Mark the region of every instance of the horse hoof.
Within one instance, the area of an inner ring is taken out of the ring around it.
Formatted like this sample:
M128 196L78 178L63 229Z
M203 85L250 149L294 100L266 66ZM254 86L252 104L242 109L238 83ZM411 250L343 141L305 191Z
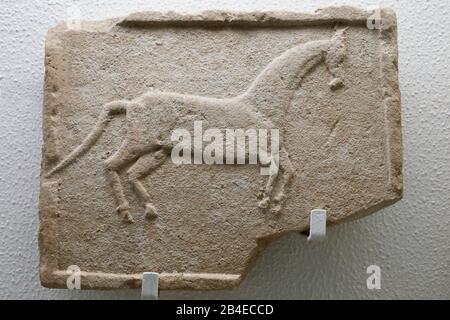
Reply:
M145 209L145 217L150 220L157 218L158 216L156 208L151 204L146 204Z
M281 205L278 204L271 208L271 212L274 214L278 214L281 210L282 209Z
M270 202L270 198L269 197L265 197L265 198L261 200L258 204L258 207L263 209L267 209L269 205Z
M129 204L128 203L124 203L120 205L116 208L116 212L120 214L120 213L128 211L130 208Z
M134 223L134 221L130 213L128 211L126 212L125 213L123 217L123 222L130 224Z
M276 195L278 196L274 197L274 201L275 203L279 203L283 201L286 197L286 195L284 194L279 194L281 195Z

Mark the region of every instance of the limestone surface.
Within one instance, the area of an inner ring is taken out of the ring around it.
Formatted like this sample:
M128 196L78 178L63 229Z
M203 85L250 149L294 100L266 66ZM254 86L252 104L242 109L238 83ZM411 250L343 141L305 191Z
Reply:
M161 289L221 289L237 286L248 271L259 251L272 240L288 232L308 230L310 210L326 209L328 226L364 216L402 199L402 153L395 14L389 9L371 12L349 7L330 7L311 14L287 12L259 12L243 13L215 11L191 14L144 12L99 22L62 23L49 31L46 43L46 68L43 130L44 134L40 203L40 275L43 286L66 288L70 279L76 276L82 289L138 288L144 272L159 272ZM267 146L258 134L258 148L251 149L251 132L267 133ZM229 142L239 140L239 132L244 132L244 150Z

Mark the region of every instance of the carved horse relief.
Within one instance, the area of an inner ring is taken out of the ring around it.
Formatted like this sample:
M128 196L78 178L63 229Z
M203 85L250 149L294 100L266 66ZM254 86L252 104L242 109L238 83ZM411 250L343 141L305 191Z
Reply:
M146 218L153 219L157 217L157 211L148 192L141 181L164 163L170 156L174 144L170 139L173 129L191 127L195 120L207 119L208 126L218 128L261 128L272 129L276 127L267 111L286 112L297 89L305 77L321 63L325 63L330 74L329 86L331 90L336 90L343 86L343 62L346 54L345 41L345 29L340 29L328 40L312 41L298 45L286 51L266 66L245 92L232 98L221 99L168 92L148 92L132 100L123 100L113 101L105 105L95 126L85 139L66 157L45 175L48 178L68 166L85 153L95 144L106 128L109 122L118 114L126 114L126 126L127 132L120 147L104 164L118 205L117 210L126 222L133 222L129 203L125 197L119 171L126 166L131 165L127 171L127 177L138 197L143 202ZM269 176L261 199L258 204L263 209L269 208L274 212L279 212L287 193L286 189L293 176L294 172L288 153L280 136L278 170ZM268 165L265 161L259 161L260 166Z

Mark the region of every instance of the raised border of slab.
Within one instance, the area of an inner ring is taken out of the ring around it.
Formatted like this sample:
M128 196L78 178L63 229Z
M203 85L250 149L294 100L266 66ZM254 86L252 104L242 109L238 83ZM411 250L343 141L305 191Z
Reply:
M349 6L321 8L313 14L286 12L250 12L244 13L217 11L207 11L197 14L188 14L148 12L134 13L126 17L107 20L103 22L82 22L81 26L82 30L102 31L111 29L117 26L124 27L139 27L148 28L166 26L197 27L284 27L340 24L366 26L368 20L374 13ZM350 217L348 220L367 215L401 199L403 190L402 165L402 144L400 120L400 95L397 77L397 51L396 16L392 10L383 8L380 12L383 24L382 29L372 32L379 32L381 48L380 65L383 76L381 83L383 95L382 100L385 112L385 126L387 141L387 149L390 196L375 206L363 209ZM59 186L58 182L41 182L39 246L40 250L40 277L42 285L52 288L64 288L70 274L64 270L58 270L58 260L59 250L56 220ZM245 275L233 274L185 273L160 273L159 278L159 286L161 290L174 289L224 289L238 286ZM81 289L110 289L139 288L142 284L142 274L115 274L100 272L81 272ZM344 222L340 221L327 221L332 224ZM62 24L55 28L62 29ZM47 152L52 153L51 148Z

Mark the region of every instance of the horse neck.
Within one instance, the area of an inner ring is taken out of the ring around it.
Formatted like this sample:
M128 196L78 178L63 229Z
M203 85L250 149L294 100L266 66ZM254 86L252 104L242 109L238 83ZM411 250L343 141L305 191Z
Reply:
M246 104L270 117L274 113L285 112L287 105L289 105L302 79L321 62L324 61L324 54L329 46L329 41L314 41L299 45L286 51L280 56L274 59L257 77L245 93L241 97L242 101Z

